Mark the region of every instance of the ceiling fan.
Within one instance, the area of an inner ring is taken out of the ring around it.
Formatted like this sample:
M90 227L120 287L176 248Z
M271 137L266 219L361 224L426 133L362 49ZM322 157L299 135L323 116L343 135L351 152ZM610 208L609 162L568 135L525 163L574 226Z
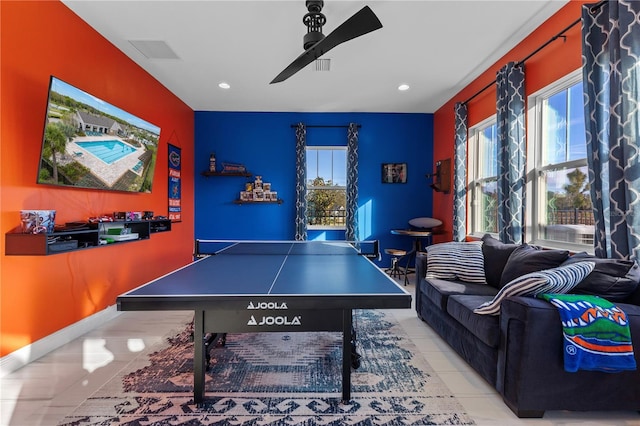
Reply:
M326 17L321 12L324 4L324 0L305 0L308 13L303 16L303 22L307 27L307 32L303 39L303 48L306 50L270 82L270 84L281 82L287 79L330 50L340 44L381 28L382 24L372 10L367 5L352 16L325 37L322 32L322 27L326 22Z

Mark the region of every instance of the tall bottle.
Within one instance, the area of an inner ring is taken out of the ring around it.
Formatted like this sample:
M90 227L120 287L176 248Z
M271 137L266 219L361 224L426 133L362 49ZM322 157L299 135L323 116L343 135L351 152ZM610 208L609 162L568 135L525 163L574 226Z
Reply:
M211 172L215 172L216 170L216 162L215 153L211 153L210 158L209 171Z

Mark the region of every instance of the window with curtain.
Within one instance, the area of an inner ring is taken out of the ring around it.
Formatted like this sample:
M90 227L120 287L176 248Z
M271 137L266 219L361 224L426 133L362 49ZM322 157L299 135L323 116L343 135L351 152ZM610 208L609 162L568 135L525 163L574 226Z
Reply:
M498 209L497 190L497 149L498 143L496 118L495 116L471 128L469 132L468 146L470 150L469 160L469 185L468 210L470 214L470 235L481 236L487 233L497 234L497 213Z
M346 198L347 178L347 147L326 147L312 146L306 148L307 204L307 229L332 229L337 230L346 229L346 214L347 202Z
M538 244L587 251L593 251L594 220L589 192L589 183L587 165L582 78L580 69L529 97L529 128L528 167L531 178L528 187L528 211L532 212L528 238Z

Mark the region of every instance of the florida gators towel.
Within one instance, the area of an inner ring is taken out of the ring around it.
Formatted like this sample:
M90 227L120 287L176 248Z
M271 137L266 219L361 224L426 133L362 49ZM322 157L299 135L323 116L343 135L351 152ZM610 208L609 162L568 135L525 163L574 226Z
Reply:
M636 369L636 362L634 357L630 332L626 315L620 308L607 300L597 296L568 294L542 294L537 296L548 301L558 308L562 322L564 341L564 367L566 372L575 372L579 370L586 370L610 372L617 372Z

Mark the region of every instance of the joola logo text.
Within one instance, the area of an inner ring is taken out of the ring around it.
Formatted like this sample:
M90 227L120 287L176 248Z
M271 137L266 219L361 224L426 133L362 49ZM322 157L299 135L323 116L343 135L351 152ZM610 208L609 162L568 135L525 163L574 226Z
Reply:
M293 326L301 326L301 316L295 316L290 319L289 317L285 316L263 316L259 322L256 319L253 315L252 315L247 324L249 326L262 326L266 325L269 326L274 325L278 326L282 325Z
M282 303L274 302L258 302L256 303L250 302L248 306L247 305L247 310L284 310L288 309L286 302L280 302Z

